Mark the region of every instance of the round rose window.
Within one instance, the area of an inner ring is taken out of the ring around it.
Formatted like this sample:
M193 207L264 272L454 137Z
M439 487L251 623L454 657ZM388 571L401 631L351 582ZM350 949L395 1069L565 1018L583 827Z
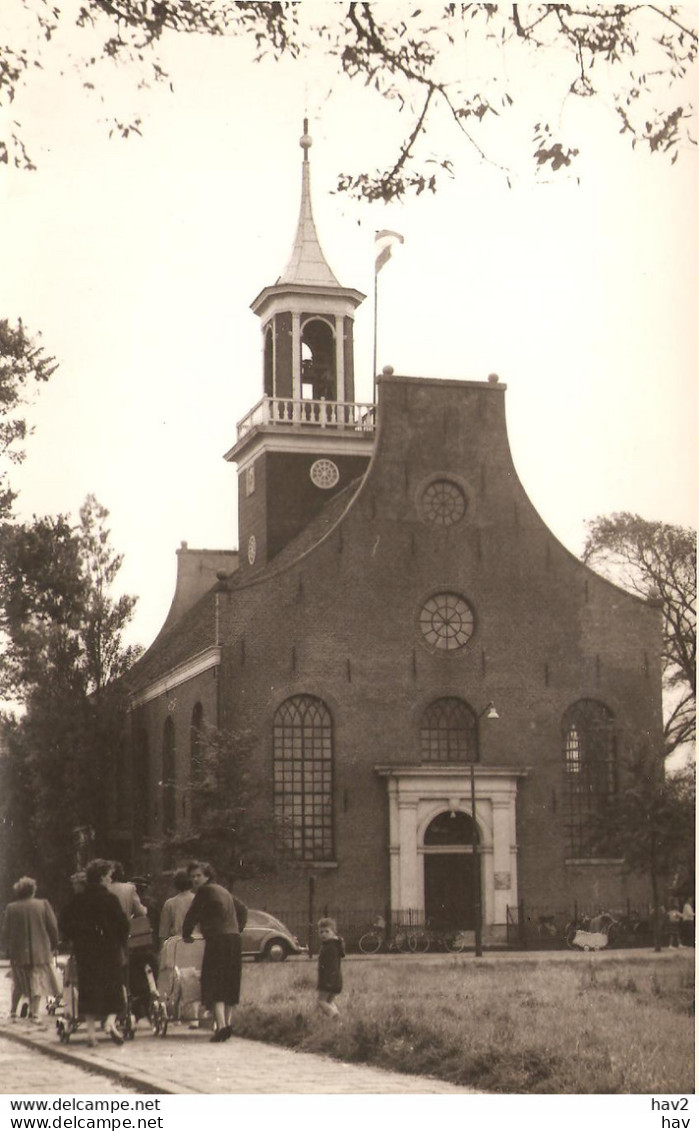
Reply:
M336 465L332 460L326 459L318 459L312 465L310 471L310 476L313 483L318 487L322 489L329 489L335 486L339 480L339 471Z
M446 479L438 479L429 484L422 495L422 510L425 519L433 524L443 526L449 526L461 521L466 511L466 500L462 489L453 481Z
M454 593L440 593L428 599L423 605L419 614L419 624L424 642L432 649L440 651L455 651L464 647L472 636L474 628L474 619L472 609L463 597Z

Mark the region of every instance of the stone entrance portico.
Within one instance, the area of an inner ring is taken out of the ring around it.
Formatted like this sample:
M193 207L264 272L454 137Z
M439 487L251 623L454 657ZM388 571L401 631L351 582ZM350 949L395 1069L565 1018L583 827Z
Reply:
M472 817L471 788L471 764L454 765L384 765L374 767L377 774L386 780L389 808L389 838L391 909L395 912L415 911L420 916L425 912L425 855L435 850L425 844L425 834L432 821L442 813L464 813ZM486 939L496 941L506 936L507 906L516 906L518 901L516 823L517 779L526 775L526 770L512 767L493 767L475 764L474 768L475 788L475 816L481 869L483 928ZM473 854L472 846L467 844L438 849L441 854Z

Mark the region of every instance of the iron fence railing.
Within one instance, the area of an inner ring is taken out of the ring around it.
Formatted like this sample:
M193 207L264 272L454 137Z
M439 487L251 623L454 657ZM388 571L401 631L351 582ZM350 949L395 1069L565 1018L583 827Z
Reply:
M651 945L654 938L654 912L647 906L635 907L628 903L623 906L608 906L591 905L575 902L563 908L542 907L521 903L517 906L507 906L507 946L522 949L554 949L566 947L576 929L594 929L594 923L602 917L610 924L609 939L614 945L628 947ZM661 939L666 933L667 924L665 915L661 912L660 927Z
M317 922L320 917L330 917L336 920L338 931L344 939L348 953L358 952L360 936L379 926L388 940L398 931L412 928L417 930L425 927L424 912L415 909L391 910L386 908L348 909L338 905L322 904L313 908L313 922L309 924L308 908L265 908L282 921L301 943L309 946L312 956L318 949ZM505 939L491 945L513 949L544 950L567 948L567 934L576 927L585 928L600 912L600 907L574 902L567 906L554 908L522 904L507 907ZM614 928L610 938L612 945L628 947L646 947L653 944L654 928L652 911L645 907L626 906L604 908L614 921Z

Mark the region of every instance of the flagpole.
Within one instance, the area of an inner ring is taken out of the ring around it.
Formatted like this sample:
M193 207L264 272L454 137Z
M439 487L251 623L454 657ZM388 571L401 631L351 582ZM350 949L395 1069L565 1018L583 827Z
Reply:
M373 345L373 394L374 406L377 402L377 347L378 325L378 273L391 256L392 245L394 242L403 243L405 238L399 233L387 230L375 232L375 252L378 245L380 249L376 255L374 267L374 322Z
M377 315L378 303L378 272L375 268L374 275L374 316L373 339L373 365L372 369L373 387L373 402L376 406L377 392L376 386L377 366L377 331L378 319Z

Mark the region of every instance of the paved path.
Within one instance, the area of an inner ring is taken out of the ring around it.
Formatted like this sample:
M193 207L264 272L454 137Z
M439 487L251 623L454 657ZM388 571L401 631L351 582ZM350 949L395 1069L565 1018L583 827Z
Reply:
M42 1031L18 1021L10 1027L5 1021L0 1026L1 1047L12 1045L20 1051L17 1072L2 1076L13 1083L3 1091L69 1093L112 1091L107 1084L95 1088L94 1079L79 1081L89 1069L119 1080L126 1091L196 1094L452 1094L474 1091L439 1081L402 1075L362 1066L344 1064L327 1058L235 1037L221 1045L209 1044L210 1032L191 1031L185 1026L171 1026L165 1039L154 1037L148 1032L137 1033L135 1039L118 1047L102 1036L94 1050L87 1047L83 1029L79 1029L65 1046L59 1042L52 1027ZM33 1058L35 1068L29 1073L27 1058Z
M441 1094L474 1093L471 1089L421 1077L398 1074L359 1065L349 1065L325 1057L235 1037L220 1045L209 1043L210 1031L192 1031L185 1025L170 1025L165 1039L154 1037L143 1021L134 1039L119 1047L100 1034L96 1049L88 1049L84 1027L80 1027L65 1045L58 1040L53 1021L48 1017L45 1029L21 1020L8 1021L10 982L4 976L7 963L0 963L0 1040L5 1060L0 1059L0 1092L69 1094L112 1091L190 1094Z
M472 1094L475 1090L421 1077L397 1074L236 1037L221 1045L209 1044L210 1032L189 1030L186 1026L171 1025L165 1039L154 1037L142 1022L134 1040L117 1047L101 1035L95 1050L88 1049L83 1026L64 1045L58 1041L51 1018L43 1030L22 1021L8 1022L10 983L4 976L8 963L0 963L0 1071L3 1081L0 1091L62 1094L100 1092L143 1092L177 1094ZM480 962L490 966L504 962L549 961L572 957L570 951L529 954L490 954ZM583 962L624 962L650 952L620 951L581 956ZM676 961L679 955L666 951L654 957L661 962ZM401 956L379 956L356 961L401 961ZM440 961L440 956L424 956L423 962ZM681 954L690 963L693 951Z
M12 1040L0 1036L0 1091L4 1094L56 1094L64 1092L75 1094L133 1094L133 1088L116 1082L114 1078L87 1070L76 1064L66 1063L60 1064L56 1060L43 1056L32 1047L26 1047ZM56 1083L60 1076L60 1088Z

